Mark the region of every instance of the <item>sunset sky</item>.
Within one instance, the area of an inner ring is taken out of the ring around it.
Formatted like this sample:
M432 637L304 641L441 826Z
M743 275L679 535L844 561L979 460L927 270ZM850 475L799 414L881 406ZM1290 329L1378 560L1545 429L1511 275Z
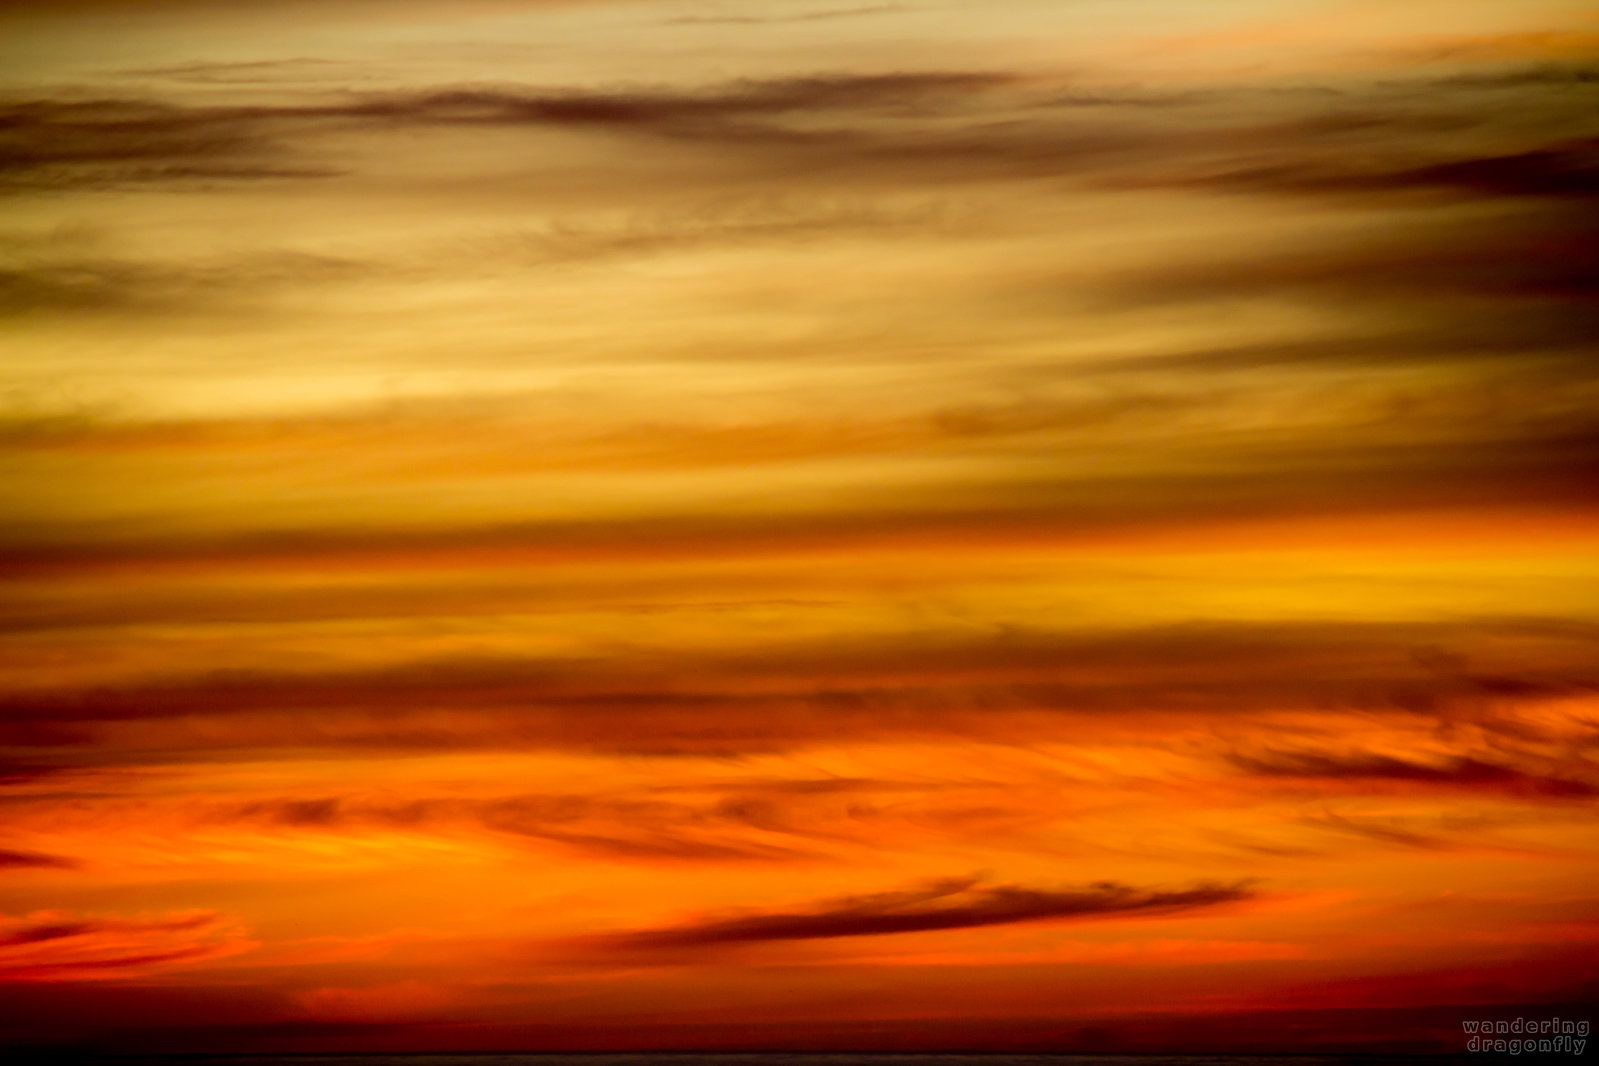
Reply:
M0 30L0 1044L223 1051L622 1048L1461 1049L1460 1022L1599 1003L1599 22L1592 0L56 0L4 0Z

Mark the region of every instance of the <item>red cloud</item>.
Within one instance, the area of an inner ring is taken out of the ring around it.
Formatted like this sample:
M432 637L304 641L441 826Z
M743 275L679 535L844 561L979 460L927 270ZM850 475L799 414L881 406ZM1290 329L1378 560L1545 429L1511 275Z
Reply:
M115 917L73 915L62 911L36 911L23 918L0 918L0 981L34 981L112 979L234 955L256 946L235 923L212 911L179 911L157 916Z

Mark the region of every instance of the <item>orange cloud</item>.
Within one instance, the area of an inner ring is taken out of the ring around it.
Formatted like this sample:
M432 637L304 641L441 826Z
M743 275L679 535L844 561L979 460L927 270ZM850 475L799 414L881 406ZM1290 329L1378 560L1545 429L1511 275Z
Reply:
M0 903L0 1043L126 1054L608 1048L1003 1048L1062 1051L1459 1051L1459 1011L1590 1001L1599 780L1599 424L1594 27L1569 0L1394 0L830 5L506 2L301 4L0 3L0 184L15 207L0 217Z
M231 920L210 911L175 912L161 917L108 917L56 911L38 911L22 917L0 919L0 981L120 980L174 968L185 968L249 951L258 946Z
M420 1022L439 1015L460 1002L460 996L443 987L418 981L403 981L384 985L357 987L321 987L297 994L296 1002L306 1017L321 1021L369 1022Z
M975 878L944 880L913 889L826 901L804 911L764 913L715 918L659 929L632 931L603 938L597 942L624 949L693 949L742 944L898 934L1113 916L1169 914L1249 900L1254 894L1241 886L1204 885L1177 891L1149 891L1112 883L1099 883L1084 889L1052 890L1012 885L980 886Z

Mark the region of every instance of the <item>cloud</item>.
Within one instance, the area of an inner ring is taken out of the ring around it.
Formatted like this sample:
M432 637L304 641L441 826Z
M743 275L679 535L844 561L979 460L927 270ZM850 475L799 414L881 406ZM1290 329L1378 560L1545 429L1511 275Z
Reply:
M504 274L506 270L534 271L551 266L675 254L702 247L797 243L853 235L889 236L925 232L939 223L937 206L883 208L861 198L799 199L721 197L686 209L635 215L607 226L559 222L384 258L364 259L281 249L228 256L159 260L96 254L72 240L12 240L0 256L0 315L102 312L174 313L258 306L284 292L345 282L420 282ZM315 176L309 171L187 166L140 172L148 179ZM0 424L0 444L16 440L19 426ZM205 431L205 426L186 426L181 432ZM92 427L79 421L79 433Z
M148 99L0 100L0 188L66 188L158 183L187 185L215 181L321 178L337 172L324 166L295 163L293 153L265 134L253 113L227 109L190 109Z
M1108 276L1100 281L1112 295L1132 301L1210 300L1266 291L1345 301L1358 298L1373 304L1408 303L1423 299L1590 300L1599 288L1599 231L1584 215L1554 211L1526 213L1484 221L1420 219L1396 231L1372 228L1351 239L1307 246L1281 253L1200 261L1186 259L1177 265L1141 269L1123 277ZM1533 338L1538 336L1535 322L1526 323Z
M330 257L290 252L269 252L228 261L165 263L105 257L57 257L13 255L0 258L0 315L43 313L130 312L155 313L218 306L218 301L258 295L289 284L312 285L350 277L360 270L355 263Z
M212 911L179 911L160 916L114 917L42 911L24 917L0 918L0 981L42 981L111 979L136 976L173 967L192 965L250 950L255 946L233 922Z
M603 10L554 20L433 5L399 28L334 10L326 34L260 6L125 49L79 25L30 60L41 71L148 65L0 108L0 184L24 194L0 253L0 312L23 316L12 416L0 418L7 675L0 687L1 874L13 901L47 892L162 906L226 900L272 936L316 936L216 966L251 941L229 915L42 912L0 921L0 976L61 992L50 1033L102 1041L157 1025L182 1047L391 1048L786 1041L1004 1041L1020 1017L1039 1047L1128 1007L1156 1012L1269 1000L1285 980L1460 959L1463 922L1435 913L1384 939L1372 892L1413 903L1459 872L1495 946L1526 949L1589 916L1580 839L1598 786L1599 633L1582 598L1599 510L1595 363L1592 79L1554 68L1387 85L1346 72L1314 86L1276 49L1264 84L1177 85L1193 55L1143 50L1116 13L1065 14L918 12L908 36L852 0ZM1127 57L1117 71L986 73L1030 28L1041 64ZM1242 877L1261 870L1304 890L1286 927ZM202 60L332 50L361 62ZM153 1013L126 992L212 992ZM1240 13L1200 4L1175 21L1224 24ZM1106 87L1148 63L1166 70L1157 84ZM550 83L452 83L495 70ZM1226 935L1165 942L1201 920ZM995 876L916 882L986 864Z
M471 238L454 238L380 254L331 254L284 248L184 257L120 255L76 234L37 236L20 232L0 233L0 315L154 314L236 313L273 305L276 299L343 284L368 283L396 286L501 279L510 271L534 278L554 267L644 260L721 247L783 248L843 239L891 239L939 232L947 217L936 200L890 204L847 192L812 195L715 194L685 206L636 211L604 220L560 217ZM130 180L319 176L335 170L244 168L218 164L118 172ZM28 436L28 429L0 415L0 446ZM361 412L322 421L324 425L362 421ZM509 404L500 396L482 399L504 411ZM461 402L455 401L449 419L459 424Z
M429 477L438 472L428 444L447 435L456 454L455 470L509 473L591 468L653 470L751 466L845 456L904 453L953 441L1033 440L1043 434L1115 432L1192 412L1198 401L1188 396L1111 387L1103 394L997 402L948 403L903 412L737 418L713 421L651 419L622 424L575 420L563 426L558 415L537 416L549 400L535 396L480 397L357 408L329 415L308 414L298 417L130 421L88 409L0 413L0 448L94 454L155 452L177 455L224 452L239 454L334 447L363 451L362 469L398 478ZM308 257L300 280L310 283L339 276L342 263ZM258 262L251 271L253 289L272 284L270 263ZM739 240L735 231L702 231L703 240ZM288 275L296 261L286 256L279 265Z
M493 747L672 754L790 750L847 738L855 742L905 737L1038 738L1059 735L1072 716L1136 716L1158 712L1231 717L1317 707L1492 722L1498 709L1578 696L1599 689L1592 626L1506 619L1456 625L1188 625L1109 634L1029 632L970 637L907 634L870 643L818 641L663 660L649 655L541 660L453 658L326 673L224 672L117 686L16 690L0 695L0 736L28 745L31 728L79 726L106 759L139 758L142 748L165 752L282 746L341 748ZM1471 649L1472 668L1441 670L1411 653L1421 649ZM72 740L54 734L42 738L59 760Z
M910 105L950 95L964 95L1004 85L1013 79L1009 75L983 71L913 71L733 81L707 91L642 90L588 91L543 91L510 87L459 88L363 97L348 103L285 111L286 116L320 115L403 122L463 124L526 124L647 126L668 129L702 121Z
M1167 403L1158 398L950 409L894 424L855 423L857 452L927 444L1037 435L989 467L983 480L921 482L899 488L869 481L836 493L830 509L785 508L781 495L761 514L728 514L687 504L623 519L571 518L419 528L366 522L345 527L337 513L322 525L196 534L168 528L153 536L135 525L49 523L47 528L16 521L0 526L0 572L19 577L151 567L320 566L342 560L522 561L761 556L782 550L833 551L894 543L999 543L1048 537L1065 544L1291 516L1410 513L1429 508L1546 508L1582 515L1595 507L1599 422L1569 387L1590 376L1581 359L1553 355L1507 367L1512 380L1444 385L1425 392L1401 387L1352 396L1352 419L1308 436L1284 426L1269 436L1241 440L1215 433L1216 421L1167 421L1164 440L1189 441L1205 465L1169 463L1154 468L1083 473L1084 462L1115 441L1083 436L1088 429L1153 425L1157 412L1203 411L1205 394ZM635 469L689 464L694 454L710 454L719 433L683 425L606 446L573 440L572 463L587 449L595 464L630 457ZM1129 283L1135 301L1178 299L1182 291L1244 293L1257 276L1263 287L1291 287L1295 279L1274 275L1264 263L1234 268L1218 263L1209 279L1163 274ZM825 430L793 424L785 442L775 426L764 446L795 458L825 452ZM23 419L16 431L22 445L52 435ZM1305 285L1320 284L1321 264L1300 264ZM1364 286L1337 266L1326 284ZM1225 368L1230 353L1211 350L1199 359ZM1265 441L1281 448L1265 463L1256 448ZM1514 249L1507 250L1506 280L1515 280ZM1247 346L1237 353L1243 366L1253 357ZM1507 386L1521 402L1506 408ZM1508 343L1501 355L1508 362L1517 349ZM1547 267L1552 276L1573 268Z
M684 16L665 20L664 25L755 25L823 21L868 16L905 10L901 5L874 5L857 7L806 11L787 14L747 15L718 15Z
M355 987L320 987L295 995L296 1004L307 1017L321 1020L355 1022L387 1022L413 1024L424 1021L460 1004L461 996L453 990L440 985L409 980L380 985Z
M329 60L309 58L281 59L228 62L214 62L198 61L159 67L129 69L121 73L135 77L147 77L204 84L235 85L323 82L347 79L351 72L346 64Z
M1593 53L1599 49L1599 34L1579 27L1526 32L1450 35L1397 51L1397 58L1412 63L1455 63L1459 62L1500 63L1511 61L1531 61L1529 70L1515 71L1509 77L1545 74L1552 77L1589 82L1599 80L1599 71L1590 65ZM1477 83L1485 80L1491 83L1508 76L1491 68L1486 72L1476 72L1439 80L1465 80Z
M1339 242L1303 241L1290 253L1215 262L1185 258L1135 276L1072 277L1068 290L1127 303L1213 300L1265 292L1297 298L1374 300L1387 305L1435 298L1588 301L1593 293L1595 235L1572 201L1592 197L1599 144L1560 113L1568 85L1546 68L1528 68L1514 92L1436 79L1398 85L1359 84L1325 96L1252 89L1183 96L1038 86L1008 74L980 71L913 71L733 81L707 86L574 89L497 85L317 95L301 103L192 107L155 99L45 99L0 104L0 171L26 186L310 179L348 173L339 138L394 130L544 127L679 138L698 161L672 181L719 191L773 165L804 168L794 187L864 188L886 178L897 188L947 195L950 180L1055 176L1064 184L1032 189L1050 198L1078 187L1232 191L1246 195L1504 200L1546 214L1474 223L1420 216ZM277 283L481 273L488 258L495 269L679 251L708 242L790 241L846 232L908 233L937 220L836 201L816 208L712 196L721 207L606 226L562 219L463 255L420 249L413 260L331 266L291 254L280 262L163 264L98 257L0 261L0 311L70 312L208 306L224 293L255 295ZM1592 338L1591 325L1576 305L1548 311L1579 343ZM1546 116L1528 126L1527 109Z
M72 869L78 866L75 861L56 856L35 852L0 848L0 870L13 869Z
M404 801L359 794L264 798L204 805L186 824L270 833L345 834L398 831L493 840L498 846L553 848L606 861L664 864L809 862L833 858L833 845L875 845L887 834L907 828L921 838L971 836L976 825L991 841L1036 822L1039 813L1026 802L939 782L906 782L826 778L822 779L741 779L735 782L588 793L515 793L485 798L420 795Z
M1275 341L1251 341L1103 361L1091 367L1099 375L1139 375L1168 371L1212 375L1263 368L1293 368L1308 372L1367 367L1375 369L1428 364L1471 370L1497 363L1515 371L1528 390L1546 387L1553 392L1569 388L1572 381L1585 378L1586 349L1594 330L1577 304L1543 302L1490 304L1480 301L1447 315L1432 315L1417 307L1408 322L1359 327ZM1469 379L1464 388L1440 384L1439 394L1471 395ZM1134 283L1134 302L1165 297L1142 293ZM1224 277L1235 264L1219 264ZM1261 264L1261 274L1269 273L1269 264ZM1152 276L1169 277L1163 270Z
M598 941L610 947L644 949L700 948L734 944L840 938L965 929L1034 922L1144 915L1170 915L1253 899L1256 893L1244 885L1203 884L1177 891L1140 889L1105 881L1079 889L1053 890L1010 885L979 887L978 878L946 879L910 889L823 901L802 911L760 912L723 918L710 918L675 926L613 934Z
M1374 753L1334 754L1301 751L1289 752L1270 751L1260 755L1235 754L1228 758L1233 765L1251 774L1266 777L1347 783L1356 786L1383 783L1460 791L1502 793L1520 798L1581 800L1599 796L1599 785L1579 778L1533 772L1461 755L1438 762L1427 762Z
M1455 850L1462 847L1461 842L1450 838L1422 833L1382 820L1352 818L1331 813L1307 818L1305 823L1321 828L1331 829L1342 833L1401 847L1425 851Z
M735 777L730 780L696 779L691 770L684 783L529 794L518 775L500 776L490 767L503 751L484 765L471 796L446 783L418 781L402 790L376 790L354 783L344 788L306 781L293 791L238 789L227 766L168 766L169 770L215 783L209 796L151 796L140 791L140 775L106 773L100 793L37 793L10 798L14 828L72 844L75 852L95 856L95 871L143 869L148 857L190 853L203 868L315 868L330 855L364 864L372 841L382 841L382 857L410 853L425 861L460 854L527 869L527 860L654 867L665 874L709 866L784 867L801 875L820 867L837 868L854 856L906 843L922 848L943 841L981 841L984 847L1021 847L1058 818L1054 792L1036 784L961 781L929 765L903 781L798 780ZM136 842L106 837L106 828L137 823L149 831Z
M324 166L294 163L293 134L328 127L351 129L379 126L540 126L638 129L699 135L743 120L814 112L899 107L1003 85L1010 77L996 73L935 71L804 77L730 82L707 91L660 89L572 90L490 86L441 88L405 92L345 94L310 103L233 106L188 106L145 98L0 99L0 183L42 187L211 179L328 177L340 172Z
M62 772L64 767L44 762L6 757L0 759L0 787L28 784Z
M1387 167L1371 162L1291 162L1194 177L1191 184L1286 193L1363 195L1434 190L1481 198L1588 197L1599 195L1599 139L1558 141L1520 152L1469 155L1418 165L1393 164Z
M258 800L208 811L205 820L232 826L256 824L302 832L360 832L376 828L443 833L487 834L502 841L543 844L607 861L659 863L733 863L789 861L819 857L810 843L827 835L793 823L755 827L764 831L752 834L750 820L716 799L694 803L648 795L525 794L475 800L424 797L404 802L373 802L353 796Z
M878 175L923 188L956 178L1075 177L1114 187L1193 187L1304 195L1438 192L1460 197L1589 197L1594 192L1595 150L1591 136L1572 136L1572 122L1544 123L1527 132L1527 113L1559 115L1588 78L1539 65L1504 73L1494 86L1444 78L1354 85L1319 93L1265 89L1175 93L1136 88L1108 91L989 70L872 71L729 81L707 86L570 88L501 84L427 87L389 92L328 92L300 102L221 106L182 105L157 98L68 97L0 102L0 171L13 183L36 186L326 177L345 172L318 159L342 133L406 128L543 127L665 137L717 146L701 161L716 174L735 156L800 165L807 176L830 172L856 182ZM286 72L322 74L339 68L306 59L238 64L192 64L156 72L169 79L274 78ZM798 16L873 14L872 8ZM771 15L728 17L769 22Z

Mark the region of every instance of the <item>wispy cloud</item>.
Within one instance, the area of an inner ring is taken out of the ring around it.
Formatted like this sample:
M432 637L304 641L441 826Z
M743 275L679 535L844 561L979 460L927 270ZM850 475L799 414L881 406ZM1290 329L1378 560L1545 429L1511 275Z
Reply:
M704 91L661 89L586 90L513 87L446 87L416 92L346 93L310 103L204 107L143 98L74 98L0 101L0 174L13 183L44 186L207 177L320 177L333 172L313 165L295 165L290 134L341 124L347 129L391 126L539 126L638 129L699 134L725 123L803 113L900 107L997 88L1011 78L990 72L934 71L735 81Z
M1071 733L1073 720L1176 712L1203 724L1286 710L1324 708L1494 725L1499 708L1558 703L1598 688L1590 629L1508 621L1467 626L1166 627L1115 636L1039 634L962 641L909 636L867 644L822 641L787 648L766 646L665 662L616 656L501 660L458 658L338 672L205 672L157 683L13 690L0 699L0 731L18 745L48 744L53 760L87 745L112 763L250 748L404 751L505 749L697 754L797 750L831 743L917 737L1042 739ZM1242 756L1238 766L1265 775L1473 784L1536 791L1534 778L1471 760L1437 770L1401 762ZM1475 646L1476 668L1437 671L1419 650ZM1542 794L1578 794L1586 785L1548 781Z
M78 864L69 859L37 852L0 848L0 870L9 869L74 869Z
M758 1046L1325 1050L1363 1039L1458 1050L1458 1018L1229 1014L1314 1005L1515 1003L1580 995L1594 916L1599 398L1595 322L1598 41L1568 1L1117 4L536 0L319 4L0 0L0 37L18 58L0 76L0 183L15 204L0 234L0 576L0 877L14 917L0 918L0 1040L159 1052Z
M619 933L597 939L598 943L615 948L650 949L705 948L724 945L872 936L965 929L1034 922L1184 913L1249 900L1256 893L1244 885L1200 885L1180 890L1148 890L1107 882L1076 889L1041 889L1015 885L982 886L978 878L953 878L909 889L823 901L799 911L772 911L696 921L668 927Z
M1350 783L1357 786L1379 781L1403 786L1504 793L1528 798L1585 799L1599 795L1599 785L1578 777L1536 772L1470 757L1458 757L1430 763L1373 753L1340 755L1312 752L1271 752L1261 755L1234 755L1231 761L1241 769L1260 776ZM1594 767L1583 767L1592 774Z
M193 965L251 950L255 945L230 919L211 911L184 911L160 916L116 917L40 911L20 918L0 918L0 981L91 980L136 976L173 967Z
M906 10L901 5L872 5L847 8L838 8L782 13L775 12L755 15L688 15L665 20L668 25L757 25L814 22L886 14Z

